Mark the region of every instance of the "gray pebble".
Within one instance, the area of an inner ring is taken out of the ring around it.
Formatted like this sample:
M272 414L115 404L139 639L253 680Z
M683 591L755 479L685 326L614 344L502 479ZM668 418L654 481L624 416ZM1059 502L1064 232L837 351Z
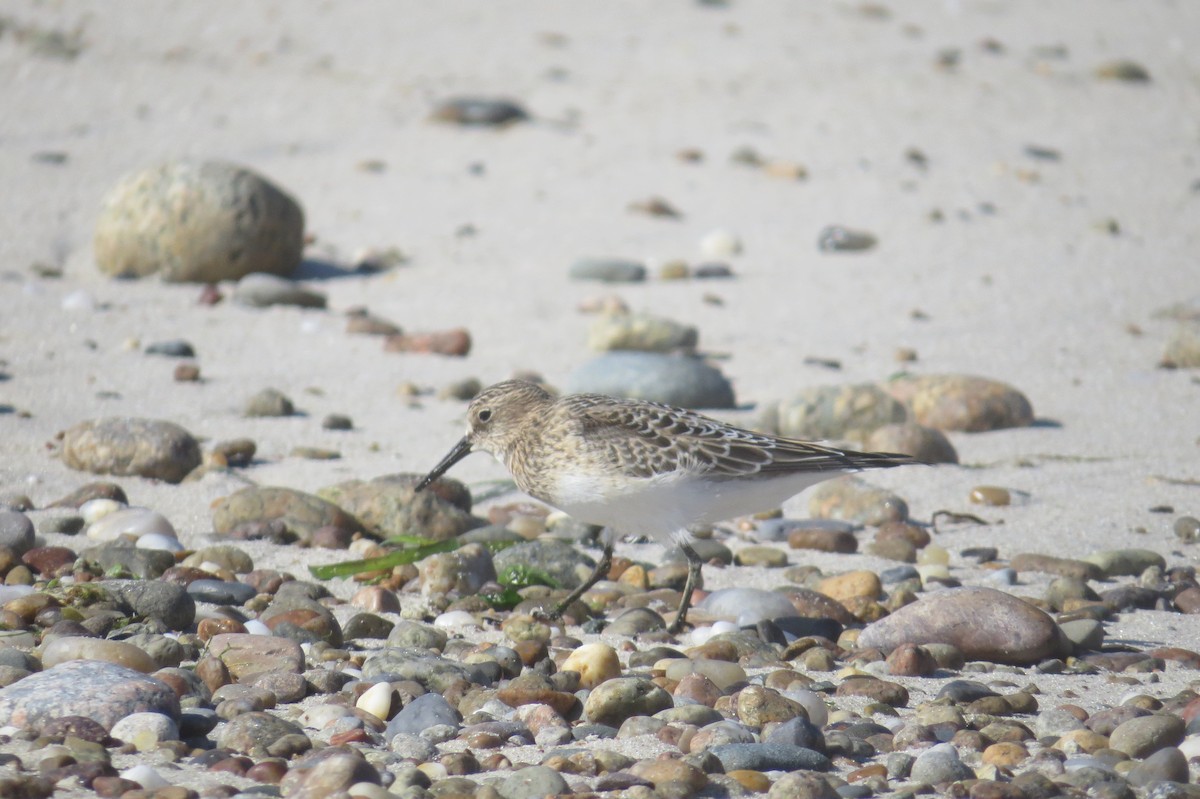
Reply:
M70 468L99 474L134 475L177 483L201 463L201 452L197 440L183 427L167 421L122 417L112 417L104 419L85 421L65 431L62 442L62 460Z
M1059 626L1067 638L1077 649L1095 651L1102 647L1105 635L1104 628L1100 622L1092 619L1076 619L1071 621L1063 622Z
M173 719L179 717L179 704L175 692L164 683L130 668L103 661L73 660L32 675L0 690L0 725L16 724L36 729L44 722L63 716L84 716L94 719L108 729L118 720L134 712L159 712Z
M513 566L523 566L543 572L557 582L560 587L570 589L579 585L590 576L595 567L595 561L570 544L555 540L538 540L509 547L498 552L492 557L496 573L502 574Z
M13 510L0 510L0 549L6 549L18 558L34 546L35 540L35 530L33 522L24 513Z
M654 401L687 408L735 408L734 391L727 378L701 359L688 356L645 352L619 351L604 354L577 367L567 378L566 390L571 393L591 392Z
M150 344L145 349L146 354L160 355L169 357L186 358L195 357L195 352L193 347L188 341L181 339L173 339Z
M258 594L252 586L240 582L211 579L201 579L193 581L187 585L187 593L195 600L215 604L221 604L241 606Z
M216 740L218 746L237 753L250 754L267 750L283 738L291 736L299 736L307 740L302 728L294 723L262 711L253 711L238 715L227 723L218 733ZM300 751L309 747L303 747Z
M439 102L430 116L433 120L468 126L501 126L528 119L529 115L520 105L511 100L500 98L470 97L455 97Z
M912 780L930 785L940 785L961 780L973 779L975 775L971 768L960 760L956 749L952 745L942 744L927 750L918 756L912 767L910 776Z
M505 799L541 799L546 796L554 796L569 793L569 787L564 778L556 771L546 766L534 765L521 768L505 779L495 789Z
M877 238L872 234L865 231L855 230L838 225L834 225L823 228L818 235L818 248L822 251L837 251L852 252L868 250L876 246Z
M233 302L246 306L260 308L280 305L324 309L327 303L326 296L322 293L308 289L292 280L276 275L259 272L253 272L242 277L235 286L232 295Z
M569 270L570 277L577 280L586 280L610 283L618 283L641 282L646 279L647 270L643 263L634 261L612 258L582 258L572 264Z
M188 594L185 586L179 584L154 580L120 580L118 581L105 581L95 584L113 592L137 615L159 621L171 630L186 630L195 620L195 602Z
M278 390L271 388L267 388L257 393L248 400L244 409L244 414L248 417L280 417L292 415L295 411L294 405L288 397Z
M87 564L104 574L109 574L115 569L127 576L152 580L158 578L168 569L175 565L174 553L165 550L143 549L137 548L123 541L119 541L85 549L80 554L80 558Z
M428 728L439 726L448 726L457 731L461 718L457 711L439 693L429 693L418 697L403 708L388 724L384 734L386 739L400 733L419 735Z
M831 761L821 753L789 744L765 743L731 743L713 747L709 750L719 759L726 772L746 769L760 771L796 771L801 769L815 771L828 771L832 766Z

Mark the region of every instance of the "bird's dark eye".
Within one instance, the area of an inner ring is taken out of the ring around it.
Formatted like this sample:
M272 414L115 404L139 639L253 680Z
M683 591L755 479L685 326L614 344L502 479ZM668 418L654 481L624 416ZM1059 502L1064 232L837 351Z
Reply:
M485 423L489 422L492 416L492 411L486 408L480 410L477 415L478 422Z

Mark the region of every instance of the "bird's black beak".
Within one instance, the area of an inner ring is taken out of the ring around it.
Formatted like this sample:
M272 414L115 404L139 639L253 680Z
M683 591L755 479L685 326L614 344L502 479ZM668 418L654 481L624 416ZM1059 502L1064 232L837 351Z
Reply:
M415 492L420 492L445 473L453 466L472 452L472 445L468 437L464 436L454 447L421 481L415 488Z

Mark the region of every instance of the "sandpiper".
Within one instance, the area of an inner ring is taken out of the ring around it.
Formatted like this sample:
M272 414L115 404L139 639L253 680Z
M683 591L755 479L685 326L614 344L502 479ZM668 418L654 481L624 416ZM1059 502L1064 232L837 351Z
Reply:
M890 453L868 453L837 449L748 431L687 410L653 402L581 393L557 398L533 382L508 379L484 390L468 404L466 434L416 487L421 491L468 454L480 450L490 453L507 468L519 489L583 522L607 527L602 558L591 578L560 603L554 614L559 614L609 571L616 533L650 533L664 546L679 546L689 561L688 578L671 632L681 630L702 565L687 528L773 508L811 485L847 472L916 463L910 456Z

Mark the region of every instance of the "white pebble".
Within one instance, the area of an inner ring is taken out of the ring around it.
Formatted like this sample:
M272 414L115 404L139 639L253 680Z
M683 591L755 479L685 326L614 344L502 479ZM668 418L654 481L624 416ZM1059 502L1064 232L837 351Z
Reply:
M820 695L815 692L804 689L796 689L782 692L785 696L802 705L808 713L809 720L818 727L824 727L829 720L829 709Z
M268 636L272 635L271 630L262 622L256 619L252 619L245 622L244 625L248 634L257 635L264 635Z
M0 585L0 606L11 600L33 593L35 589L30 585Z
M950 575L949 569L944 564L930 563L917 565L917 570L922 580L922 584L932 579L937 580L948 579Z
M96 307L96 302L94 297L84 289L80 289L69 293L64 296L61 301L61 309L68 311L93 311Z
M356 703L356 707L384 721L388 720L392 702L392 689L390 683L382 681L373 685L360 696Z
M434 619L433 623L434 627L447 628L478 627L479 625L475 617L469 612L461 610L445 612Z
M137 538L153 533L177 538L177 534L168 520L156 511L139 507L130 507L113 511L89 526L87 532L87 537L92 540L105 542L113 541L125 536Z
M727 258L742 253L742 241L732 232L725 229L716 229L705 235L700 242L700 249L703 255L710 258Z
M313 729L322 730L341 719L351 715L353 711L348 706L330 703L315 706L304 711L301 715L299 721L303 726Z
M156 770L147 765L138 765L119 773L121 777L140 784L144 789L153 791L170 785Z
M86 524L93 524L107 515L125 507L125 505L112 499L100 498L87 501L80 506L79 511Z
M1196 757L1200 757L1200 734L1186 737L1178 746L1180 750L1189 761ZM1 728L0 733L4 733Z
M394 795L381 786L376 784L363 782L352 785L347 791L350 796L359 799L394 799Z
M184 550L183 546L177 538L159 533L149 533L138 538L135 548L144 549L163 550L171 552L180 552Z

